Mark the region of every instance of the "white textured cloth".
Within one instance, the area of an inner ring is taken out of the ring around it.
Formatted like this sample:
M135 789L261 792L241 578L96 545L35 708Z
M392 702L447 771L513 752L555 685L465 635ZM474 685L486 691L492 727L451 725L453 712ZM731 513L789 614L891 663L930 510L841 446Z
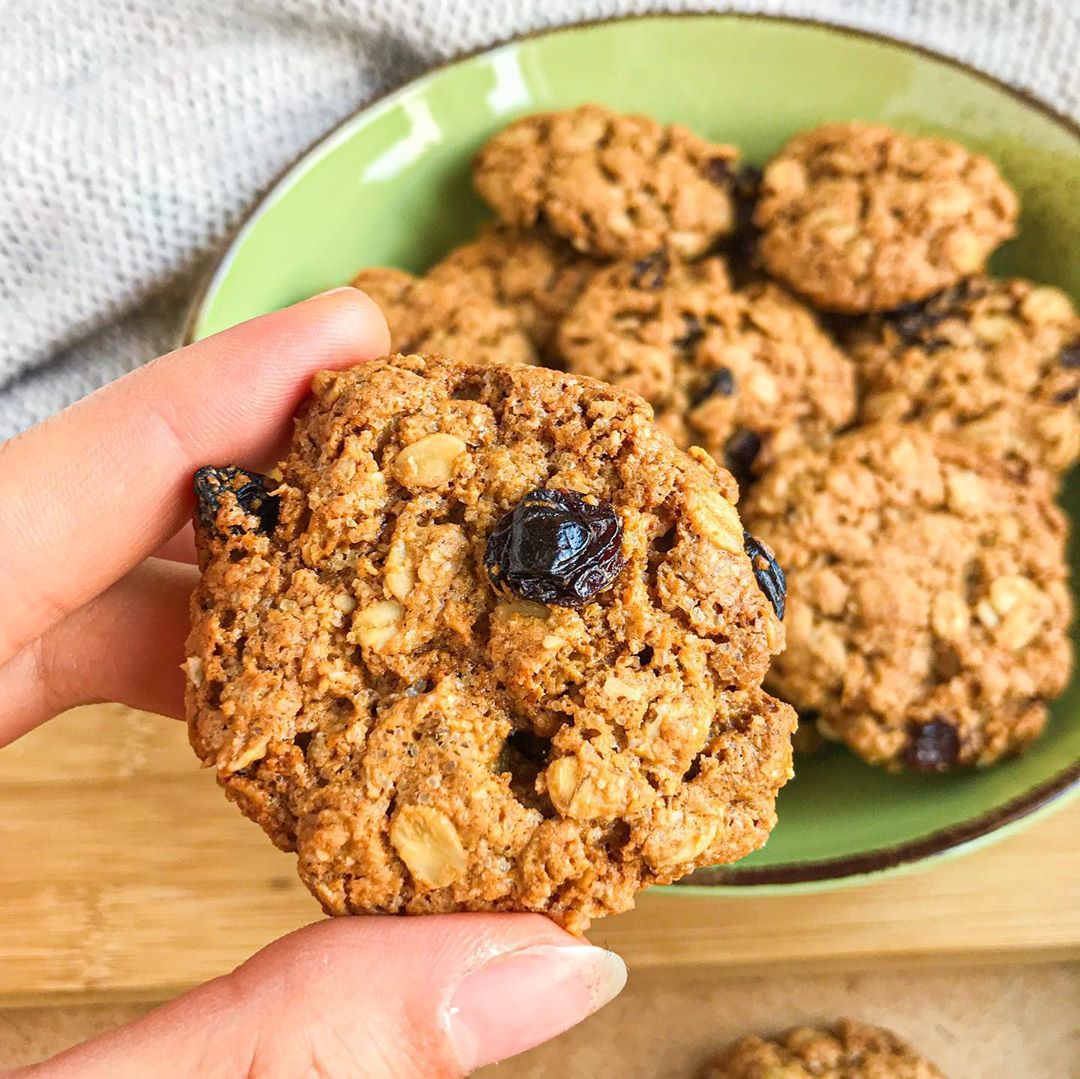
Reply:
M448 57L522 32L588 19L649 11L717 8L802 16L874 30L950 54L1031 92L1068 115L1080 116L1080 2L1076 0L751 0L726 4L590 0L0 0L0 438L8 436L174 345L196 271L259 191L304 147L368 98Z

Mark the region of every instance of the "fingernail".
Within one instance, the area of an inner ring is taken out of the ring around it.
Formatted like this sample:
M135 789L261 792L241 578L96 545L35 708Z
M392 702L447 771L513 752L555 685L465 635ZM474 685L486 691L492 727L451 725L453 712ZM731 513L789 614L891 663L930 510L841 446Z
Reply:
M570 1028L612 1000L624 987L628 973L622 960L611 951L586 945L540 945L501 955L464 978L451 997L448 1015L451 1037L463 1068L469 1071L522 1052Z

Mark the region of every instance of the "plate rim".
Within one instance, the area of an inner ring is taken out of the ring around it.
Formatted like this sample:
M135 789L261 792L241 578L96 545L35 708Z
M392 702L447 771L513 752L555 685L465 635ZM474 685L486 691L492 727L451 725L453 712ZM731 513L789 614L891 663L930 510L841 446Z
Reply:
M883 875L908 867L930 862L943 855L961 853L1013 825L1028 821L1040 811L1063 808L1071 796L1080 795L1080 763L1080 759L1042 783L988 812L910 840L853 854L812 861L793 861L771 866L740 866L736 863L699 869L672 884L673 888L732 889L778 887L799 884L822 884Z
M875 31L807 17L700 9L685 9L673 12L644 12L575 21L506 37L474 49L458 52L358 106L300 151L265 184L217 246L194 289L182 323L178 345L194 344L196 331L209 298L229 268L241 240L297 174L320 157L358 121L453 68L530 41L618 23L704 18L716 21L756 22L826 31L862 41L888 45L948 66L1009 96L1046 117L1080 145L1080 123L1031 92L1016 86L961 60L923 45ZM909 868L932 864L941 857L959 853L1028 820L1039 811L1061 808L1080 783L1080 759L1044 782L988 812L901 843L834 858L758 867L731 865L702 868L667 887L673 890L744 893L804 885L855 884L859 878L876 879Z
M643 12L581 20L512 35L474 49L458 52L400 84L386 90L354 109L295 155L259 190L238 220L215 247L206 270L200 276L189 301L179 332L178 347L194 343L196 327L202 316L208 297L228 268L240 240L277 197L282 187L314 157L325 152L354 122L452 68L526 42L619 23L705 18L715 21L755 22L823 30L853 38L896 47L955 69L1015 99L1054 122L1080 145L1080 123L1028 90L1013 85L952 56L940 53L926 46L873 31L814 18L764 13L721 11L702 9L684 9L672 12Z

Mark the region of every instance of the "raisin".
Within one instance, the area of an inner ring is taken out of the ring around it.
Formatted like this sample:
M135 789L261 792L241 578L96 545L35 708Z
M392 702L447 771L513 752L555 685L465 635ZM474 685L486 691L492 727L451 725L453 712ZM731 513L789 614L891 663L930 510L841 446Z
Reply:
M817 316L820 325L827 334L836 339L843 340L847 338L864 324L864 319L860 316L845 315L834 312L818 312Z
M744 530L744 548L750 559L754 575L761 590L771 604L778 618L782 621L785 613L786 593L786 576L769 549L748 531Z
M224 495L231 494L244 512L258 520L256 531L268 536L277 525L280 503L278 498L267 493L267 489L273 482L261 474L234 466L217 467L203 466L195 472L193 484L197 500L200 525L213 530ZM238 534L244 530L235 525L232 532Z
M933 341L932 332L941 322L956 314L959 306L981 294L982 288L969 280L965 280L924 300L905 304L885 314L883 318L907 344L924 344L929 341ZM938 338L934 345L936 351L943 346Z
M704 171L706 176L710 181L718 186L731 186L735 178L731 161L726 158L717 156L706 160Z
M621 853L631 840L631 827L625 820L615 820L608 826L605 834L600 841L608 856L616 861L622 861Z
M689 314L683 314L684 333L672 342L673 346L683 351L689 352L698 345L705 336L705 330L700 321L696 316Z
M731 371L725 367L721 367L710 373L692 398L692 407L696 407L708 398L715 395L732 396L736 389L734 377Z
M922 301L904 305L886 314L884 318L906 344L917 344L926 330L932 329L940 319L930 315Z
M725 459L728 467L741 488L749 484L752 477L752 468L762 446L762 440L757 433L749 429L739 429L730 436L725 444Z
M1080 368L1080 339L1077 339L1063 348L1059 356L1059 365L1063 368L1069 370Z
M682 783L688 783L693 782L700 775L704 753L698 753L692 760L687 770L682 777Z
M612 584L625 565L621 555L622 521L608 503L589 504L577 493L560 490L537 489L524 496L517 506L498 522L487 543L484 562L492 585L499 591L507 591L520 597L548 605L574 607L585 603Z
M948 770L957 764L960 748L960 739L955 727L942 716L936 716L925 724L913 723L909 724L909 741L904 753L904 763L912 770L928 773L940 773Z
M633 287L650 291L655 291L659 289L665 284L670 267L670 258L665 249L659 249L635 262L632 269L631 282Z

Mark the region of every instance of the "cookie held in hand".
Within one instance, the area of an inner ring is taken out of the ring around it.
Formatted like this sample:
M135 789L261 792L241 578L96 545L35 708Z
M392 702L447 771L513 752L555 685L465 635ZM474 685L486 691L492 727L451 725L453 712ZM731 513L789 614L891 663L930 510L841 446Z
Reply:
M191 743L234 801L284 849L297 851L301 876L329 912L540 911L578 932L594 917L628 908L641 887L676 879L699 866L738 859L763 844L775 820L774 796L790 776L793 711L759 688L771 657L784 644L775 595L779 580L743 532L731 477L702 452L684 453L654 428L641 400L597 382L526 366L483 366L400 356L317 377L276 482L246 478L201 485L215 495L200 508L198 535L202 579L192 603L187 702ZM276 519L257 513L244 485L275 504Z

